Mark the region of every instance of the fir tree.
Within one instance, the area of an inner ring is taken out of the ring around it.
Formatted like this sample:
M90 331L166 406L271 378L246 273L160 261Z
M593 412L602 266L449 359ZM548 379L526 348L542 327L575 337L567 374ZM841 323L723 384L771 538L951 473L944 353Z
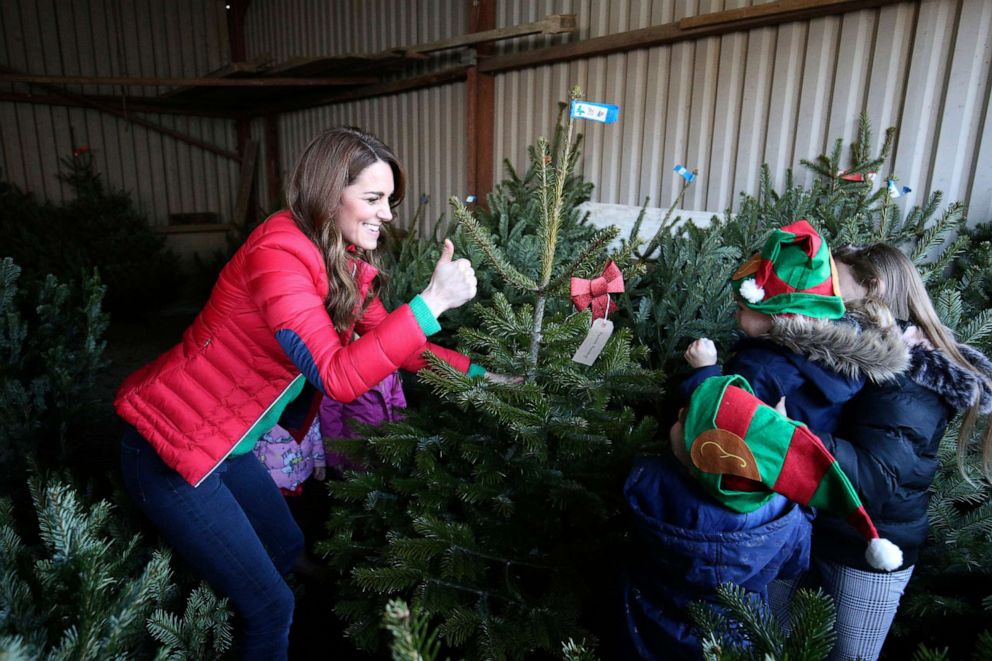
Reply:
M84 278L79 285L61 283L51 274L33 295L19 286L21 270L10 258L0 259L0 360L5 367L0 374L0 478L9 487L23 483L24 466L33 458L48 466L73 464L80 454L68 439L76 439L94 420L98 376L105 364L103 334L109 321L101 306L105 288L96 276Z
M390 597L400 595L437 622L441 641L471 658L519 658L537 650L558 651L563 640L593 636L578 621L600 594L621 537L621 486L629 458L655 436L654 420L636 416L628 403L658 394L656 375L642 368L646 352L633 346L629 330L616 331L593 366L581 366L570 359L591 324L589 312L575 313L565 294L570 275L589 277L602 270L613 231L587 231L589 240L561 255L558 241L580 223L568 212L577 196L568 198L576 154L570 119L551 143L542 140L531 153L534 177L511 181L489 198L490 220L500 218L495 231L456 201L452 202L461 231L493 273L489 302L473 306L480 324L458 329L460 344L494 372L527 375L525 384L502 384L465 376L439 362L421 377L438 399L420 404L405 422L370 431L368 443L356 443L359 458L372 469L330 486L337 501L328 525L334 536L319 547L332 565L348 576L337 611L351 622L347 631L363 648L377 645L382 610ZM509 246L530 250L524 264Z
M782 623L776 621L767 605L757 596L731 584L725 584L716 589L721 608L717 609L705 604L693 604L690 608L690 617L701 632L703 658L709 661L732 661L749 659L775 659L779 661L819 661L826 658L834 644L835 610L831 599L824 593L800 589L793 600L790 633L786 633Z
M0 501L0 654L10 658L95 660L150 657L156 646L145 629L167 644L158 658L203 658L221 653L229 646L230 634L225 603L214 600L205 587L191 595L186 609L195 609L189 626L197 630L178 640L165 640L158 635L163 623L175 620L164 611L174 597L168 551L146 552L137 536L125 537L114 523L113 508L106 500L89 507L81 501L76 490L59 480L45 484L34 478L29 486L37 518L37 543L29 543L18 532L9 499Z
M164 237L154 232L129 194L109 187L93 166L93 154L87 149L77 149L72 156L62 159L63 172L61 177L71 188L74 197L62 204L40 201L7 182L0 183L0 257L12 257L24 270L25 281L33 287L37 283L43 283L48 275L54 275L62 281L74 280L98 270L107 288L105 306L120 315L132 315L152 309L172 299L179 285L178 257L166 249Z

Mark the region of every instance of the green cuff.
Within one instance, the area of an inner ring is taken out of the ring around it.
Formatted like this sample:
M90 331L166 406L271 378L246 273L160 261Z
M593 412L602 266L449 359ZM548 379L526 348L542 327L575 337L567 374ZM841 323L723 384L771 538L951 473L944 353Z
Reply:
M429 307L423 300L419 294L410 301L409 305L417 321L425 335L428 337L440 331L441 327Z
M486 375L487 371L484 367L471 362L469 368L467 372L467 376L472 377L481 377Z

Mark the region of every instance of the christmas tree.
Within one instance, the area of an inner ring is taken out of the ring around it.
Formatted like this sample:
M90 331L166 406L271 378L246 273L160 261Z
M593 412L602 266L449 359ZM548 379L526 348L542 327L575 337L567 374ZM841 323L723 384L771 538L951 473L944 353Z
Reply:
M330 486L336 502L328 526L334 536L319 547L329 562L345 576L337 612L350 622L348 632L362 648L379 645L381 613L390 597L401 596L436 623L440 641L470 658L519 658L538 650L557 652L568 638L593 637L580 620L598 598L623 533L621 487L630 457L655 438L654 420L636 415L630 403L658 396L657 375L643 368L647 352L634 346L628 328L615 331L591 367L571 360L592 322L589 312L576 313L567 296L571 276L593 278L603 271L614 230L588 232L589 240L562 253L559 240L564 230L579 231L572 213L577 195L569 196L577 154L572 119L566 118L554 141L541 140L531 154L533 178L516 179L489 197L490 219L499 219L496 233L457 200L452 201L459 227L493 274L487 302L473 307L480 324L458 328L459 344L494 372L522 375L523 383L505 384L465 376L438 362L421 377L437 398L411 409L407 421L372 430L367 442L355 444L356 457L371 468ZM526 246L526 269L506 245ZM612 256L622 268L630 262L629 253Z
M203 585L188 595L183 618L172 613L177 591L172 579L169 552L144 549L138 536L127 533L113 515L113 506L105 500L89 505L80 498L78 490L58 479L46 483L36 477L29 485L38 528L34 535L21 535L9 499L0 500L0 657L7 659L71 659L99 661L114 658L150 658L154 653L156 659L217 658L231 645L231 629L225 600L219 600Z
M675 381L688 369L681 355L690 341L701 336L711 337L726 352L734 339L734 323L728 279L743 258L758 249L771 229L805 217L834 245L864 245L881 241L900 247L919 268L942 322L954 332L956 339L988 353L992 343L992 283L987 276L992 253L987 226L964 232L965 208L956 202L942 207L940 191L916 201L909 190L899 186L897 172L886 172L895 130L889 128L876 152L869 123L862 117L857 140L846 154L841 141L836 141L830 153L802 163L814 174L810 185L800 186L789 172L778 191L764 167L755 194L741 194L737 213L728 212L706 227L677 223L669 216L644 252L646 271L629 279L622 317L635 331L636 340L649 348L653 365ZM992 495L982 473L977 446L985 425L979 425L970 440L973 450L964 459L964 475L959 469L956 447L961 423L950 424L941 446L942 467L933 484L930 511L932 543L925 547L899 612L887 647L899 646L911 655L922 637L935 646L955 644L959 654L971 653L977 633L990 626L989 607L992 603Z

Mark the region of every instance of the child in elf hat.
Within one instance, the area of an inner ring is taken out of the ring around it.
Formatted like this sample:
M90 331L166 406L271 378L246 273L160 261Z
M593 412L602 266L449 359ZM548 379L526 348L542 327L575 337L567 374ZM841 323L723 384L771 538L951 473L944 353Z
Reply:
M819 440L804 426L759 401L743 376L711 377L700 384L670 434L673 452L683 466L654 456L640 460L625 483L625 498L633 511L638 553L624 580L624 614L628 656L644 659L699 658L699 644L685 611L695 601L716 602L716 587L725 582L734 583L765 600L768 586L777 577L796 577L808 566L810 548L810 521L803 506L810 505L838 512L868 541L867 561L880 569L891 569L902 563L899 549L879 537L846 476Z
M784 396L787 414L819 431L831 432L835 429L843 404L852 398L868 379L879 382L891 379L907 366L907 350L896 327L877 321L875 307L847 310L841 295L838 272L825 241L806 220L800 220L773 232L760 253L756 253L730 278L738 304L737 322L744 335L721 372L713 343L705 337L692 343L684 356L694 370L680 387L686 400L700 382L723 372L744 375L762 401L775 405Z

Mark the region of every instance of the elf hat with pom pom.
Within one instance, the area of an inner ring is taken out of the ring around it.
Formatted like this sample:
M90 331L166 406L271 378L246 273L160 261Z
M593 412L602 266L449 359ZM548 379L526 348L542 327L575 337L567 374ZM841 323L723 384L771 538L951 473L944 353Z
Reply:
M865 556L869 564L876 569L892 571L900 567L903 561L902 552L895 544L881 538L848 478L835 459L818 438L803 424L792 420L763 403L755 396L747 380L737 375L706 378L693 394L685 421L685 446L691 461L690 470L712 496L724 505L739 512L748 513L757 509L778 493L797 503L829 510L843 517L870 542Z
M731 277L732 285L743 303L751 309L769 315L794 313L816 318L835 319L842 317L845 310L840 291L836 268L826 243L814 228L805 220L799 220L773 232L766 242L761 252L754 255Z

